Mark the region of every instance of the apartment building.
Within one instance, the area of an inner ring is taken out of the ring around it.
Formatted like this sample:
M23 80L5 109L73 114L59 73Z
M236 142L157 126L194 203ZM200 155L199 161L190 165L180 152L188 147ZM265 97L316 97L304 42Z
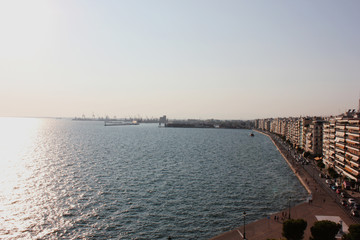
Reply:
M254 124L255 128L262 129L260 130L270 131L270 130L272 119L257 119Z
M311 124L312 119L308 117L302 117L301 119L300 117L299 132L299 148L301 149L305 149L306 137L307 130L309 126L310 122Z
M322 154L323 140L323 125L324 121L321 119L314 119L309 125L309 126L304 128L305 130L305 146L304 150L309 153L313 155L321 156Z
M293 146L294 148L298 148L299 146L299 141L300 137L299 133L300 127L300 122L299 118L289 118L288 121L286 138Z
M288 122L286 118L274 118L276 119L272 119L272 121L270 123L270 132L272 132L278 134L282 136L286 136L287 130Z
M285 137L295 148L301 149L314 155L322 155L323 161L327 168L332 167L344 178L350 179L357 184L354 186L360 191L360 101L359 104L359 111L351 110L339 116L325 118L327 119L306 117L296 118L287 118L265 119L256 120L255 125L257 128L275 133Z
M323 146L323 158L324 164L328 167L332 167L342 176L360 183L360 148L360 112L356 112L353 110L339 116L329 118L327 122L324 123Z
M335 157L335 118L331 118L326 120L323 125L323 161L326 166L332 166L334 165Z
M313 128L310 129L309 126L312 121L317 118L302 117L300 118L286 118L264 119L259 119L255 120L254 126L259 129L275 133L282 136L291 143L294 148L299 149L305 149L306 141L306 135L309 130L313 131ZM313 151L313 142L317 146L319 141L319 146L321 146L322 136L317 132L308 134L309 141L308 139L308 147L310 154L316 152L317 155L322 153L317 149ZM310 136L313 136L311 142L310 141ZM317 126L315 129L318 130Z

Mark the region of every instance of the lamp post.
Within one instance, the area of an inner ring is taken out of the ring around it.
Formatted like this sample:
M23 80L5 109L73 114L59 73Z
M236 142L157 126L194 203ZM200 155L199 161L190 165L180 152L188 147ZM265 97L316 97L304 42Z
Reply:
M246 236L245 225L245 219L246 213L244 210L243 215L244 219L243 217L244 223L244 234L243 239L246 240Z
M291 197L289 197L289 214L288 219L291 219L290 210L291 206L290 205Z
M339 231L340 234L343 234L343 221L341 220L340 219L339 223L341 227Z

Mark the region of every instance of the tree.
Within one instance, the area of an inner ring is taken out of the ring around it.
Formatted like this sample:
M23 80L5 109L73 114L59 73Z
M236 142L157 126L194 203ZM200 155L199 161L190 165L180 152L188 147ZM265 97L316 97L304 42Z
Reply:
M337 178L338 177L338 173L333 169L335 168L330 167L328 170L329 175L333 178Z
M350 225L349 229L349 233L343 236L343 240L356 240L360 239L360 224L352 224L354 225Z
M324 165L323 161L318 161L317 166L320 168L325 168L325 163Z
M312 237L310 237L310 240L335 240L335 237L341 227L341 225L331 221L325 220L321 221L319 221L315 222L314 226L312 226L310 230L311 230Z
M304 236L304 232L307 226L307 222L305 220L301 219L288 219L290 220L286 220L283 224L283 231L282 235L288 240L302 240Z

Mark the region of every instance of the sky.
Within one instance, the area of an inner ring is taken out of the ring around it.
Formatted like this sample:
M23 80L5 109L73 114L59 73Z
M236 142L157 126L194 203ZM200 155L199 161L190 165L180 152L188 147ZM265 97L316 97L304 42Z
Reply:
M360 94L360 0L337 1L333 0L303 1L253 0L176 0L109 0L105 1L83 0L23 0L0 0L0 117L47 117L104 116L156 118L166 114L169 119L252 119L274 117L319 116L337 115L348 109L358 109Z

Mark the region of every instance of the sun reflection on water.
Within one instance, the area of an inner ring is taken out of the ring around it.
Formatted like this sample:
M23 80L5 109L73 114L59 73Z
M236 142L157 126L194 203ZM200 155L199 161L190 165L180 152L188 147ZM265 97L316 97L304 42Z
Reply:
M40 119L5 118L0 118L0 165L3 170L0 179L0 185L1 193L3 194L5 189L13 188L16 184L16 180L18 177L26 172L26 166L32 159L26 159L27 152L31 151L33 145L37 135L37 131L41 123Z
M27 167L32 165L34 160L27 157L29 152L33 150L39 128L42 122L42 119L14 118L0 118L0 166L2 170L0 177L0 222L2 222L2 227L0 236L5 234L10 238L13 228L23 230L23 226L17 217L23 216L22 212L28 208L28 207L21 196L26 195L27 188L23 185L27 182L25 180L32 174L31 169Z

